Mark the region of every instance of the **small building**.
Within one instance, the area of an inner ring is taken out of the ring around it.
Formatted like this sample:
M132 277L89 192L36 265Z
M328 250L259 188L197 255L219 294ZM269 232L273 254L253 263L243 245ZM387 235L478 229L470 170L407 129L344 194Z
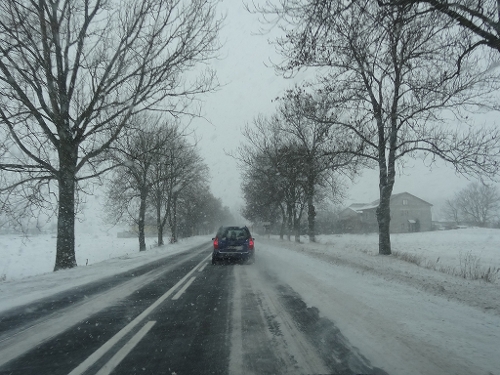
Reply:
M432 230L432 223L431 204L409 193L406 192L392 195L390 201L390 210L391 214L390 233L401 233L427 231ZM352 204L339 213L342 231L348 233L366 233L378 231L378 225L376 215L376 210L379 204L379 199L370 203Z

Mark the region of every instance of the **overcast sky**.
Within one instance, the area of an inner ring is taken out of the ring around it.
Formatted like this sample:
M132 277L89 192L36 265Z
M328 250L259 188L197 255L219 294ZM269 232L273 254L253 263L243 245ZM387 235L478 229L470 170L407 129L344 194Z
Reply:
M269 35L258 35L259 27L258 16L248 13L240 0L226 0L219 6L228 14L221 35L224 46L221 52L221 59L213 63L213 67L217 70L220 83L224 85L219 91L206 97L204 110L211 123L197 119L192 126L201 139L199 146L202 154L211 170L211 187L214 195L223 199L224 204L236 212L243 204L240 187L240 173L234 160L225 153L237 150L238 145L245 141L242 132L244 126L260 113L270 116L274 111L275 105L272 101L285 89L292 86L294 82L277 76L271 67L266 67L270 60L279 62L280 58L268 43ZM420 160L408 160L408 166L396 180L394 193L406 191L428 201L435 206L434 211L437 212L442 201L447 198L451 198L454 193L467 185L467 179L456 175L453 170L442 163L430 169ZM350 188L346 204L353 202L369 202L378 198L378 170L366 170Z

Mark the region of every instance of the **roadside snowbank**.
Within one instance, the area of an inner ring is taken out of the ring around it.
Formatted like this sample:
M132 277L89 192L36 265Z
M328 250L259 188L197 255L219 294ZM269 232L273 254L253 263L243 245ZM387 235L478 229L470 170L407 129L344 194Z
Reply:
M5 281L0 282L0 312L18 306L88 283L133 269L147 263L188 250L193 247L205 243L209 245L211 239L206 236L198 236L182 239L178 243L155 247L151 246L153 239L148 239L148 251L138 252L138 238L118 238L114 235L80 236L77 240L76 253L78 268L53 272L55 256L55 238L49 235L40 235L35 237L5 236L0 236L0 277L3 273Z
M494 284L480 280L470 280L418 266L412 263L401 260L394 256L378 256L378 238L377 234L359 235L345 235L318 236L318 243L300 243L281 241L274 235L273 243L307 253L310 256L331 264L348 266L362 273L370 273L388 280L406 284L434 295L441 296L500 316L500 272ZM393 251L415 254L430 262L431 266L436 265L435 261L439 258L439 268L460 270L460 258L465 251L477 257L481 268L493 267L496 271L500 266L500 229L470 228L468 229L392 235Z

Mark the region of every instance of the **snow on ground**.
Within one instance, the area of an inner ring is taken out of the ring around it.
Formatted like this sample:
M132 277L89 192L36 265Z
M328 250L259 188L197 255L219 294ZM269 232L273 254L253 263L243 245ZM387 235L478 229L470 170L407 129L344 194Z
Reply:
M318 236L319 243L297 243L259 236L256 240L257 266L266 268L299 293L308 305L317 307L322 315L334 322L351 343L358 348L373 364L393 374L500 374L500 357L498 351L500 340L500 282L488 283L482 280L470 280L418 266L392 256L378 256L378 236L371 234ZM210 241L210 235L187 239L179 243L158 248L154 247L154 239L149 239L147 252L138 253L137 238L120 239L114 234L98 233L77 236L77 268L53 273L55 239L47 235L29 238L0 236L0 278L3 273L5 281L0 282L0 311L27 303L64 290L115 274ZM467 252L477 257L482 267L500 267L500 230L472 228L458 230L392 235L393 251L415 254L431 262L454 268L460 267L460 258Z
M500 230L496 229L482 228L466 228L462 229L430 232L425 234L419 233L397 234L392 237L394 250L413 253L421 255L431 261L436 261L439 257L441 262L448 264L454 267L459 265L459 257L469 253L480 258L480 265L484 267L500 267Z
M265 266L281 280L290 285L304 300L308 305L317 307L322 315L335 323L342 333L373 365L381 368L391 374L429 374L498 375L500 367L498 352L500 340L500 313L498 297L500 291L495 284L495 290L488 289L486 293L490 298L496 293L497 314L470 306L439 292L433 293L421 287L427 283L443 285L453 293L460 293L468 286L454 281L463 281L456 277L420 268L410 263L402 262L395 258L366 255L367 261L356 262L362 258L354 259L356 263L343 263L327 247L305 244L292 244L274 239L261 239L258 263ZM412 276L407 280L399 278L394 272L393 266L400 268L402 273ZM493 286L482 281L471 282L488 287ZM424 272L424 277L419 277L420 270Z
M378 255L378 238L377 234L357 235L340 235L318 236L318 243L292 243L285 241L289 247L304 251L310 256L331 264L350 266L358 272L376 274L387 280L411 285L415 288L469 305L500 316L500 229L470 228L457 230L402 234L391 235L393 252L416 254L430 263L423 261L420 266L399 259L393 256L388 257ZM479 261L478 266L483 271L490 267L495 270L497 277L494 283L486 282L482 280L472 280L450 275L461 270L460 258L467 253L473 254ZM448 273L436 272L435 269L445 269ZM430 264L430 269L422 267ZM301 239L306 242L306 238Z
M161 258L185 251L197 245L205 243L209 244L210 236L198 236L182 239L177 244L167 244L161 247L154 246L156 238L146 238L147 251L139 252L138 238L118 238L116 233L100 233L98 234L83 234L76 237L76 255L78 267L74 269L52 272L55 260L55 237L47 234L30 237L7 235L0 236L0 281L0 306L1 311L61 292L67 289L82 285L132 269Z
M500 268L500 230L485 228L467 228L461 229L420 233L404 233L391 235L392 251L419 255L434 264L439 258L438 263L447 266L460 267L460 257L464 258L468 253L479 258L481 267L490 267ZM373 233L364 235L352 235L346 234L334 236L318 236L318 242L348 251L355 250L363 251L369 254L378 254L378 234Z
M210 241L210 236L203 236L184 239L180 243L159 248L155 246L156 238L150 237L146 239L148 250L144 252L138 252L138 238L117 238L117 230L93 229L76 234L76 256L79 267L73 270L52 272L55 258L55 236L47 234L29 237L18 235L0 235L0 310L4 310L7 305L5 296L14 294L8 293L8 289L18 289L20 284L27 287L33 282L33 289L44 295L57 292L65 288L86 283L99 277L105 277L138 266L166 255L185 250L192 246ZM284 241L288 245L299 247L312 256L327 262L341 263L363 271L376 269L378 273L407 282L416 279L422 280L419 286L434 293L454 295L455 298L483 309L492 309L500 313L500 308L494 308L496 302L500 304L500 292L497 285L478 281L474 282L455 277L438 283L424 282L436 272L412 264L394 259L390 263L383 257L378 256L378 236L374 234L358 235L352 234L318 236L318 244L297 244ZM460 258L469 253L478 258L480 268L495 267L500 268L500 230L481 228L469 228L456 230L419 233L395 234L391 236L393 251L402 253L415 254L433 264L438 264L442 267L460 269ZM493 307L487 300L488 296L480 300L478 295L484 295L486 290L496 291L497 295L493 297ZM452 285L460 285L461 293L454 293ZM72 283L60 282L71 277ZM28 301L30 296L26 295L21 300ZM500 275L495 284L500 284ZM302 237L302 241L307 241L307 237Z
M500 288L498 284L488 283L482 280L467 280L451 275L420 267L397 258L377 255L377 235L320 236L320 244L300 243L261 238L258 242L258 262L299 293L308 305L317 307L322 315L334 322L353 345L375 365L392 374L469 374L500 375L499 345L500 341ZM395 247L409 251L417 251L429 257L442 256L450 266L457 262L460 251L467 247L473 252L490 256L494 264L498 264L500 231L477 229L470 229L463 232L440 232L393 236ZM464 245L460 247L461 236Z

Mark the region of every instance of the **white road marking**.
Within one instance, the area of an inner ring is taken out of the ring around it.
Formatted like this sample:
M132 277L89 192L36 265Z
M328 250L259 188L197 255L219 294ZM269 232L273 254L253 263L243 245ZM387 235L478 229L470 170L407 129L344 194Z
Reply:
M205 263L198 271L198 272L202 272L208 264L209 263Z
M240 282L240 279L237 274L237 267L233 267L234 281L234 290L232 298L233 304L232 318L231 320L232 324L231 335L231 346L229 362L229 374L251 374L248 369L243 370L243 348L242 325L242 286Z
M140 341L148 332L154 325L157 321L149 321L109 360L100 370L96 375L107 375L111 373L121 362Z
M172 299L172 300L176 300L183 294L196 278L197 277L192 277L176 294Z
M144 320L147 316L170 296L178 287L184 283L186 279L194 273L202 263L206 262L211 255L211 254L205 258L189 272L176 284L132 321L109 340L72 371L67 375L81 375L90 367L94 364L108 351L137 325Z
M62 309L40 320L28 328L4 339L0 344L0 366L1 366L40 345L85 320L90 316L94 315L108 307L127 297L134 291L150 283L167 271L160 269L156 269L147 273L132 279L97 295L70 306Z

